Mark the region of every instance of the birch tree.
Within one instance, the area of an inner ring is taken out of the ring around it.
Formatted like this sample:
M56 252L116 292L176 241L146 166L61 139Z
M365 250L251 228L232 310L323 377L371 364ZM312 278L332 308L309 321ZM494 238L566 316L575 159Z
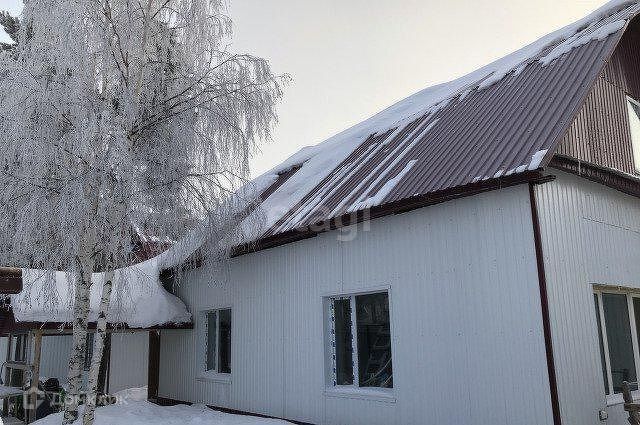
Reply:
M63 423L71 423L78 418L78 405L89 316L89 295L92 273L99 270L107 275L131 261L132 239L140 234L152 235L164 241L181 241L187 234L203 242L201 249L207 261L223 261L230 246L219 241L230 239L244 201L231 195L249 178L248 161L260 142L268 139L276 119L275 106L282 95L281 87L286 78L273 75L267 61L253 55L235 53L230 49L231 23L220 0L28 0L24 8L16 34L18 43L11 50L0 55L0 264L65 271L73 280L73 346L69 362L69 388ZM99 364L101 360L112 279L106 277L90 374L90 384L84 424L92 424Z

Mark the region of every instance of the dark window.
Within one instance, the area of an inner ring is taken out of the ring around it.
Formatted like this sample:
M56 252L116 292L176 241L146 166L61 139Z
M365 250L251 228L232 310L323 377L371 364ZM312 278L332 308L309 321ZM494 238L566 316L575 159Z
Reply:
M232 317L230 309L224 309L211 311L206 313L207 330L206 351L206 365L207 371L212 371L220 373L231 373L231 346L232 324Z
M389 306L389 296L386 292L331 299L332 305L332 362L334 377L334 385L354 385L358 387L393 388L393 376ZM357 353L353 352L353 338L354 334L357 340ZM355 321L353 317L353 306L355 306ZM356 367L358 372L355 380L354 373Z
M87 343L85 348L84 365L84 370L87 371L90 369L92 359L93 355L94 342L95 338L95 334L93 333L88 333L87 336Z
M603 294L602 298L609 351L612 381L614 393L622 392L622 381L636 382L636 373L632 341L627 300L626 295L612 294Z
M378 387L393 388L389 309L388 294L384 293L356 296L358 348L359 372L359 387Z
M231 373L231 312L230 308L225 310L220 310L219 315L219 373Z
M28 335L26 334L15 335L14 341L15 343L14 356L13 360L17 362L27 362L27 353Z
M206 367L208 371L217 371L216 361L217 345L217 311L207 312L207 348L206 352L207 356L206 363Z
M333 301L335 318L335 349L336 385L352 385L354 381L353 372L353 350L352 325L350 299L337 299Z

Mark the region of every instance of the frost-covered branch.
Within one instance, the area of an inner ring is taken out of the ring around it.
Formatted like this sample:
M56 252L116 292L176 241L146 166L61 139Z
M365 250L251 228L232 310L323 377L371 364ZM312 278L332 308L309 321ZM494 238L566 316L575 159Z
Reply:
M249 178L248 162L260 142L269 138L276 120L275 105L280 100L285 79L274 74L265 60L248 54L230 51L231 22L220 0L34 0L26 1L13 51L0 53L0 134L3 140L0 161L0 265L65 271L74 278L74 350L70 363L71 395L79 389L79 360L86 342L87 298L91 283L88 270L113 270L133 260L133 240L145 235L180 246L182 240L196 241L211 262L223 261L238 228L237 221L253 201L233 195ZM77 415L77 404L67 406L67 422ZM185 253L174 249L175 258L185 258Z

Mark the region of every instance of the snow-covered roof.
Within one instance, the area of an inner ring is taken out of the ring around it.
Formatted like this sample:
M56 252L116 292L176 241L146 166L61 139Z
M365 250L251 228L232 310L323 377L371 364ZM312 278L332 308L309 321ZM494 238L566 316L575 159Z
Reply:
M146 328L163 325L187 323L191 321L191 315L182 301L165 290L160 283L159 274L162 267L162 255L134 265L116 270L114 274L113 289L111 299L111 307L107 318L109 323L125 324L132 328ZM45 322L70 323L73 319L73 279L65 272L49 272L41 270L22 269L23 289L21 293L11 296L11 303L16 322ZM104 273L94 273L92 279L89 320L94 322L97 318L104 278Z
M352 212L470 184L539 169L548 163L558 142L605 63L615 48L628 23L640 10L638 1L613 0L583 19L557 31L495 62L456 80L425 89L317 145L305 147L278 166L256 179L253 186L270 194L262 203L260 214L266 215L265 226L258 231L249 232L248 239L254 240L298 229ZM300 167L283 181L279 176L293 167ZM280 185L274 192L267 189L273 184Z

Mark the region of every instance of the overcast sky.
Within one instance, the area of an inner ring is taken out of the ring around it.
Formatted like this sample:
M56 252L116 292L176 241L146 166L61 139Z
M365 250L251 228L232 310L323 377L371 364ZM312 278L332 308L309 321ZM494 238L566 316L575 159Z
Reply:
M579 19L606 2L600 0L323 0L229 0L235 25L235 49L268 58L276 72L290 74L294 80L286 89L285 98L279 109L280 121L271 144L263 145L263 152L252 161L254 175L264 172L304 146L315 144L344 129L363 120L389 105L423 88L458 77L507 54L554 30ZM0 9L19 12L21 0L0 0Z

